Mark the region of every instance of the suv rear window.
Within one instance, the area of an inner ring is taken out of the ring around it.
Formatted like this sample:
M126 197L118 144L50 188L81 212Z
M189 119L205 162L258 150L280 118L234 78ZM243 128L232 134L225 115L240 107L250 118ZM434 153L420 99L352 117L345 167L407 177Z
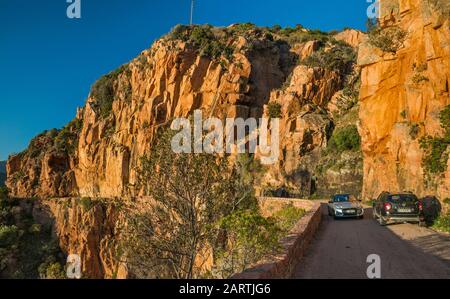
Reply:
M418 201L417 197L415 195L411 194L399 194L395 195L389 195L387 200L391 202L400 202L398 201L405 202L413 202Z

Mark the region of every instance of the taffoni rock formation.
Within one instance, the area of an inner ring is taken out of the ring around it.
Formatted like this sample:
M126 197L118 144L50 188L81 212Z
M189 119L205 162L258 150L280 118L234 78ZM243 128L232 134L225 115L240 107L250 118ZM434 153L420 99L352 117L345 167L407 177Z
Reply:
M387 28L397 26L407 33L403 46L394 53L386 53L372 46L367 42L361 44L358 63L362 68L362 84L360 92L360 131L364 156L364 180L363 195L367 198L376 198L381 191L413 191L419 196L431 194L443 198L450 197L450 167L441 176L436 178L436 184L428 184L424 178L424 169L422 163L424 153L419 144L420 137L427 135L436 136L443 133L439 121L439 113L445 106L450 104L449 86L450 82L450 36L449 5L448 1L409 0L381 0L380 26ZM416 132L412 131L412 127L417 128Z

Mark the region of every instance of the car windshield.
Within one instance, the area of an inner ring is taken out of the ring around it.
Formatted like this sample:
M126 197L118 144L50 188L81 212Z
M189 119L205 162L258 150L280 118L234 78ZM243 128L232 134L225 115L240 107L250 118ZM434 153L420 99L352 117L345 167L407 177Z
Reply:
M350 196L348 195L335 195L333 198L333 202L349 202L350 200Z
M395 195L391 195L388 197L388 201L395 202L400 202L398 201L405 202L414 202L418 200L416 196L412 194L399 194Z

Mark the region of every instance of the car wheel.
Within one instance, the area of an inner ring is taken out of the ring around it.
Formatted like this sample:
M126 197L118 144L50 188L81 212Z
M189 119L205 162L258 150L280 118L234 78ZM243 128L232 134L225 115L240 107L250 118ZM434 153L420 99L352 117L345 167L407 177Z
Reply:
M364 220L364 215L360 215L362 216L357 217L362 220L363 218Z
M328 208L328 215L331 216L332 216L332 213L330 208Z

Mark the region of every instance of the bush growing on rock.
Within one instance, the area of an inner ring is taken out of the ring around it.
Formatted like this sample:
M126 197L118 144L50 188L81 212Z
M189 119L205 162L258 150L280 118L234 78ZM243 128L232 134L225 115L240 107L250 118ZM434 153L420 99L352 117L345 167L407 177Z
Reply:
M227 45L227 40L219 37L215 35L210 25L194 26L189 26L177 25L169 35L169 39L176 40L181 40L189 43L199 49L201 55L207 57L211 59L217 59L223 56L230 62L234 59L233 58L234 49L230 46Z
M66 279L66 274L64 270L64 267L58 262L57 262L53 259L49 259L49 261L47 261L39 266L39 272L40 278L45 279Z
M397 26L382 28L376 23L368 22L368 31L369 43L373 46L380 49L385 52L396 53L403 45L406 39L407 35L406 31Z
M357 129L356 125L352 125L345 127L336 129L333 134L329 142L328 148L336 151L341 153L342 152L348 150L352 151L356 151L360 149L361 142L361 138Z
M300 63L305 65L309 67L319 67L340 73L346 75L351 72L356 61L357 56L355 50L349 45L343 42L333 41L331 48L327 49L323 48L304 59Z
M277 224L282 230L286 232L292 229L294 225L298 222L299 219L305 215L306 211L304 209L296 208L294 205L291 204L287 205L282 209L274 213L273 217L277 220Z
M66 152L70 154L74 152L78 145L78 137L81 131L82 123L82 119L73 119L69 124L59 131L57 133L54 138L54 142L56 149Z
M447 162L449 158L448 148L450 144L450 105L447 105L440 113L440 118L441 126L444 131L444 136L431 136L427 135L420 139L420 144L425 154L422 162L425 170L425 175L429 177L443 173L447 168Z
M446 232L450 232L450 212L445 213L447 214L443 214L438 217L435 221L433 227L438 230L441 231Z
M281 104L280 104L276 102L272 102L268 104L268 116L271 118L275 118L273 119L280 118L282 114L281 109Z
M225 217L219 222L219 228L227 234L227 242L222 249L217 252L218 257L213 272L221 278L228 278L237 273L242 272L268 254L276 251L279 247L279 239L282 233L275 220L266 218L254 211L248 210L236 212Z
M102 118L107 118L110 114L112 110L112 106L115 99L115 83L120 75L128 70L126 65L123 65L116 70L109 73L109 74L102 76L99 80L95 82L91 89L91 95L96 101L92 104Z

